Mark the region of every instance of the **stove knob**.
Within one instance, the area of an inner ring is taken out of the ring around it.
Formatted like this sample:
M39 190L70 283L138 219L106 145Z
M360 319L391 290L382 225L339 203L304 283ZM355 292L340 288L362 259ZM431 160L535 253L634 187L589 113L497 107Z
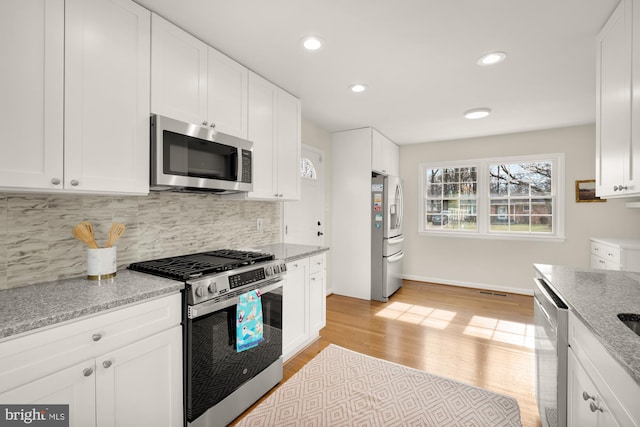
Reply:
M272 266L269 266L265 268L265 273L267 277L273 275L273 270Z
M275 265L273 266L274 272L274 274L279 274L280 272L280 267L279 265Z
M285 273L287 270L286 264L284 263L280 265L280 269L282 273Z
M204 288L203 286L197 286L195 290L195 293L197 297L203 297L205 293Z
M208 288L209 293L213 293L212 294L217 292L217 286L216 282L213 281L209 283Z

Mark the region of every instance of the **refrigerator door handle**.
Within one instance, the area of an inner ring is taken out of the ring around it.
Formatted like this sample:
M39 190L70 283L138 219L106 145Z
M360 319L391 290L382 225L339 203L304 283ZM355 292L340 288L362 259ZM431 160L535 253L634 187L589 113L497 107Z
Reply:
M401 235L391 238L388 239L388 245L393 245L401 243L404 241L404 236L402 235Z
M403 192L401 184L396 185L396 200L400 201L398 202L399 207L399 211L397 215L396 225L395 228L397 229L401 229L402 224L403 220Z
M397 262L402 260L404 256L404 252L402 251L399 252L387 258L388 263L392 263Z

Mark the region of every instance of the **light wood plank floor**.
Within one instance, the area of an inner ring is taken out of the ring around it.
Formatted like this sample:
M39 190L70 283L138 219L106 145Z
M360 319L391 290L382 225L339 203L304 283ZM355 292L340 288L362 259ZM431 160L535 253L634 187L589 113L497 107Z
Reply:
M533 298L524 295L484 293L480 290L405 280L403 287L386 303L382 303L332 295L327 298L327 325L320 333L321 337L285 364L284 381L289 378L330 343L362 353L504 394L517 399L521 412L523 427L540 427L535 398L535 371L533 343Z

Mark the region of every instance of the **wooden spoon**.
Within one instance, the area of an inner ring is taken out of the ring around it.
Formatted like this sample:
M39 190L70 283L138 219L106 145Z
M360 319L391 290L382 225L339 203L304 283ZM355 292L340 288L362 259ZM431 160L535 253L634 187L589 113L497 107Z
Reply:
M83 221L82 223L78 224L72 229L72 233L75 238L84 243L90 248L98 248L94 235L93 226L87 221Z
M116 223L113 223L110 229L107 243L105 247L107 248L112 247L115 242L123 235L126 228L124 224L115 222Z

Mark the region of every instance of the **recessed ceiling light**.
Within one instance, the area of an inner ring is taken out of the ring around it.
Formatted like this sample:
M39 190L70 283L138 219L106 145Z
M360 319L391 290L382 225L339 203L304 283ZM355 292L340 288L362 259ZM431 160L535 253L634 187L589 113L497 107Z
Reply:
M506 52L491 52L481 57L477 60L478 65L484 66L493 65L502 62L506 57Z
M489 108L478 108L476 109L469 110L464 113L464 117L468 119L478 119L486 117L492 112Z
M348 88L353 92L356 93L361 93L367 90L367 85L361 83L357 83L352 85Z
M304 37L301 41L301 44L305 50L310 51L316 51L320 50L323 46L324 44L322 39L317 36L306 36L308 37Z

